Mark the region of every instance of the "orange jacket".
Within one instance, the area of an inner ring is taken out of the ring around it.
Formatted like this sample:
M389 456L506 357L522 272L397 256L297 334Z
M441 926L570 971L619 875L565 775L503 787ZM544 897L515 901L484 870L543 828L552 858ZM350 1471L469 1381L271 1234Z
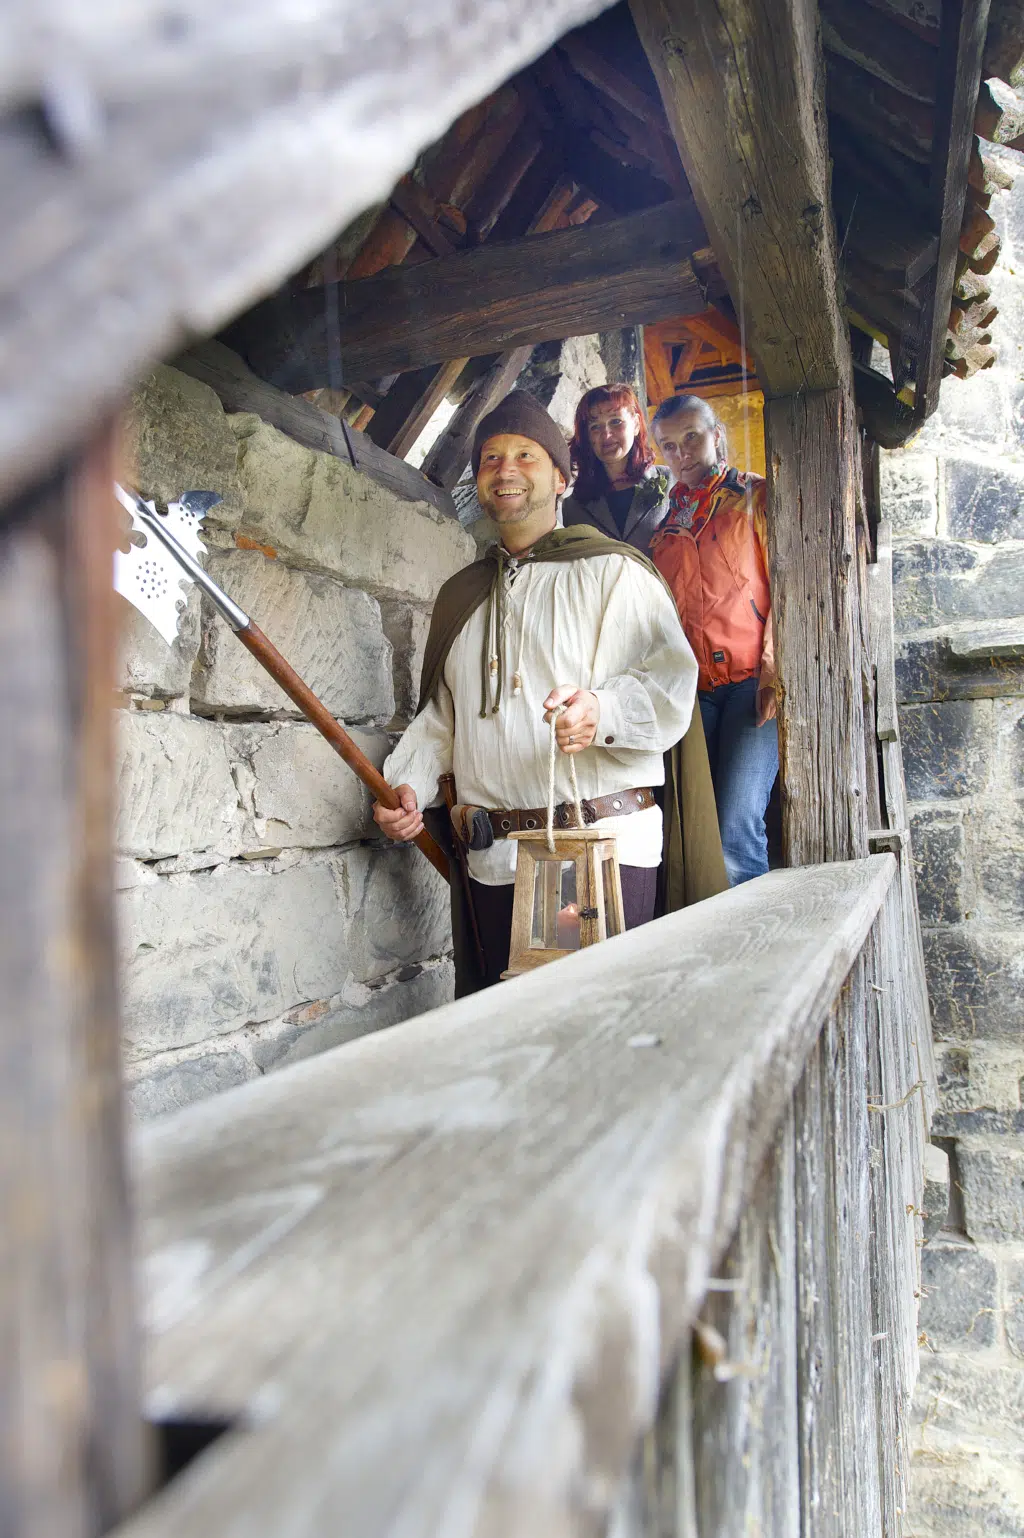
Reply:
M698 688L703 691L758 675L763 686L775 684L766 530L765 481L759 476L727 468L698 490L700 511L694 519L696 535L687 526L687 498L683 487L674 488L672 510L652 540L651 558L673 591L683 627L699 665Z

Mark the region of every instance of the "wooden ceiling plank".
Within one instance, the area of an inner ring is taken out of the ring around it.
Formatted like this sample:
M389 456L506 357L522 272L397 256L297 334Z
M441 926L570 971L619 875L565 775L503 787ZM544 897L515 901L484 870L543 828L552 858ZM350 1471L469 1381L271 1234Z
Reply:
M914 414L922 422L936 410L943 371L946 332L951 307L973 139L973 126L978 98L990 0L943 0L940 52L940 79L930 185L934 216L941 232L931 302L923 325Z
M935 98L937 51L934 45L925 42L899 25L897 21L852 0L824 0L821 5L822 37L826 50L839 55L904 94L925 104L933 105Z
M437 256L451 255L457 248L454 243L440 227L436 218L437 203L410 175L400 181L392 192L390 201L395 209Z
M570 33L560 40L559 46L567 55L575 71L641 122L660 131L663 127L663 114L660 103L649 96L578 33Z
M907 157L926 165L930 160L935 128L933 107L904 94L842 56L829 52L826 56L827 96L829 111L852 125L863 135L880 143L886 152L893 147Z
M466 213L476 239L481 242L487 239L528 171L542 150L542 136L532 124L526 122L514 136L497 162L489 178L467 204Z
M647 328L645 328L644 343L645 378L648 403L655 408L664 400L672 396L675 391L667 348L655 338L649 345Z
M414 267L393 268L375 278L342 286L337 307L339 323L337 351L344 378L377 376L468 355L477 356L526 344L633 324L704 309L704 297L689 258L704 230L690 211L671 203L593 228L588 226L484 246ZM230 329L226 337L262 378L296 393L328 382L327 308L320 292L308 290L291 295L287 308L274 300L257 307Z
M672 373L673 384L677 386L688 382L693 372L704 344L698 336L689 340L683 344L679 359Z
M851 189L849 194L836 198L837 205L850 206L842 242L843 263L852 261L871 267L893 279L897 288L913 287L934 267L938 252L938 236L923 225L920 219L900 205L860 189Z
M470 460L473 438L479 421L511 390L530 357L532 345L501 352L486 372L474 385L456 412L446 430L433 446L424 460L423 471L433 482L447 490L455 486ZM543 234L555 229L577 195L578 189L571 177L563 175L557 179L535 213L528 230L528 234Z
M474 386L453 417L446 431L428 453L423 464L423 472L432 482L448 491L456 484L470 460L473 440L478 423L512 388L531 356L532 346L526 346L500 354L491 367Z
M820 62L815 45L816 17L809 0L791 0L768 11L753 0L632 0L631 11L655 73L684 168L735 304L746 308L748 344L767 392L778 394L835 388L848 373L848 336L836 297L836 257L829 198L829 164L822 115L809 109L820 102Z
M465 357L450 360L439 367L426 389L422 391L400 428L393 436L387 446L387 452L403 460L413 446L441 403L455 384L463 369L470 360Z

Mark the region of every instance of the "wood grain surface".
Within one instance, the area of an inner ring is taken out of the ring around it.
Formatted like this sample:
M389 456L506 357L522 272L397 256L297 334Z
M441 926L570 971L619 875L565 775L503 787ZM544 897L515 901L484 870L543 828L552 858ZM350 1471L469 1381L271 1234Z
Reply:
M784 844L790 864L857 857L867 850L867 831L859 601L856 564L855 501L860 472L852 391L838 390L766 401L765 418L768 471L768 528L776 660L784 698L780 716Z
M311 289L266 301L229 329L225 336L260 377L292 393L328 385L335 362L343 379L368 379L468 355L479 355L703 310L707 304L689 258L707 238L693 204L666 203L619 219L500 241L410 266L391 267L371 277L341 283L335 307L322 290ZM337 313L337 332L327 319Z
M103 439L81 465L69 466L19 502L0 532L0 1358L0 1527L7 1538L94 1538L135 1506L148 1487L147 1445L141 1411L123 1130L109 848L112 777L113 604L110 566L115 537L110 441Z
M166 1118L143 1133L137 1152L150 1327L150 1402L176 1414L221 1413L245 1418L165 1498L120 1530L121 1538L316 1534L561 1533L604 1521L656 1406L660 1375L676 1356L714 1268L730 1241L820 1027L873 922L895 869L890 855L847 864L778 872L517 980Z
M6 110L0 135L7 198L0 240L0 292L5 300L4 347L0 365L0 500L24 486L112 405L146 365L215 330L323 249L361 211L385 198L419 153L457 118L569 30L605 8L601 0L521 0L469 6L450 0L412 7L403 0L313 0L299 8L285 0L169 10L156 0L126 6L106 0L84 9L47 1L31 9L9 0L0 7L0 97Z
M631 0L631 13L653 69L686 174L737 311L746 314L747 339L766 395L835 388L849 372L847 331L839 306L817 5L811 0L784 0L769 6L758 0Z

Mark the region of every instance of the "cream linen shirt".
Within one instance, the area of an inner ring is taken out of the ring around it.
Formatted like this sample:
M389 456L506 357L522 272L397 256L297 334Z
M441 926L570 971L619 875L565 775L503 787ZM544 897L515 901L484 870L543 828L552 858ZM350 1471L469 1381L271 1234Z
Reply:
M554 686L570 683L595 692L601 709L594 745L575 756L580 796L586 799L664 783L663 753L685 733L694 706L698 668L673 602L661 583L636 562L615 553L593 558L515 566L507 579L503 634L489 639L488 658L502 650L504 682L498 711L491 713L496 680L489 675L487 714L481 719L482 666L489 605L480 604L452 645L436 695L413 720L383 768L390 785L410 784L421 808L439 803L438 776L454 770L459 801L492 809L546 806L550 728L543 721L543 700ZM620 864L655 868L662 855L662 813L656 806L630 816L605 818L593 826L617 835ZM517 843L498 838L489 850L468 852L471 874L484 885L502 885L514 881ZM571 799L567 759L559 753L556 768L556 801ZM521 679L521 692L513 693L513 674Z

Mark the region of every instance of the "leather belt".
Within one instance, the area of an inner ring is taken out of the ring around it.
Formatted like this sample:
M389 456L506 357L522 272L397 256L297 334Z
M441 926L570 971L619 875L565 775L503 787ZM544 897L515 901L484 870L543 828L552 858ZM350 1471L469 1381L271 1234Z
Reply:
M652 788L639 788L626 790L590 800L581 800L585 826L602 819L626 815L647 809L657 804ZM547 827L547 807L531 809L488 810L487 814L496 837L507 837L510 832L538 831ZM554 808L554 826L560 828L572 827L575 822L575 813L572 803L561 802Z

